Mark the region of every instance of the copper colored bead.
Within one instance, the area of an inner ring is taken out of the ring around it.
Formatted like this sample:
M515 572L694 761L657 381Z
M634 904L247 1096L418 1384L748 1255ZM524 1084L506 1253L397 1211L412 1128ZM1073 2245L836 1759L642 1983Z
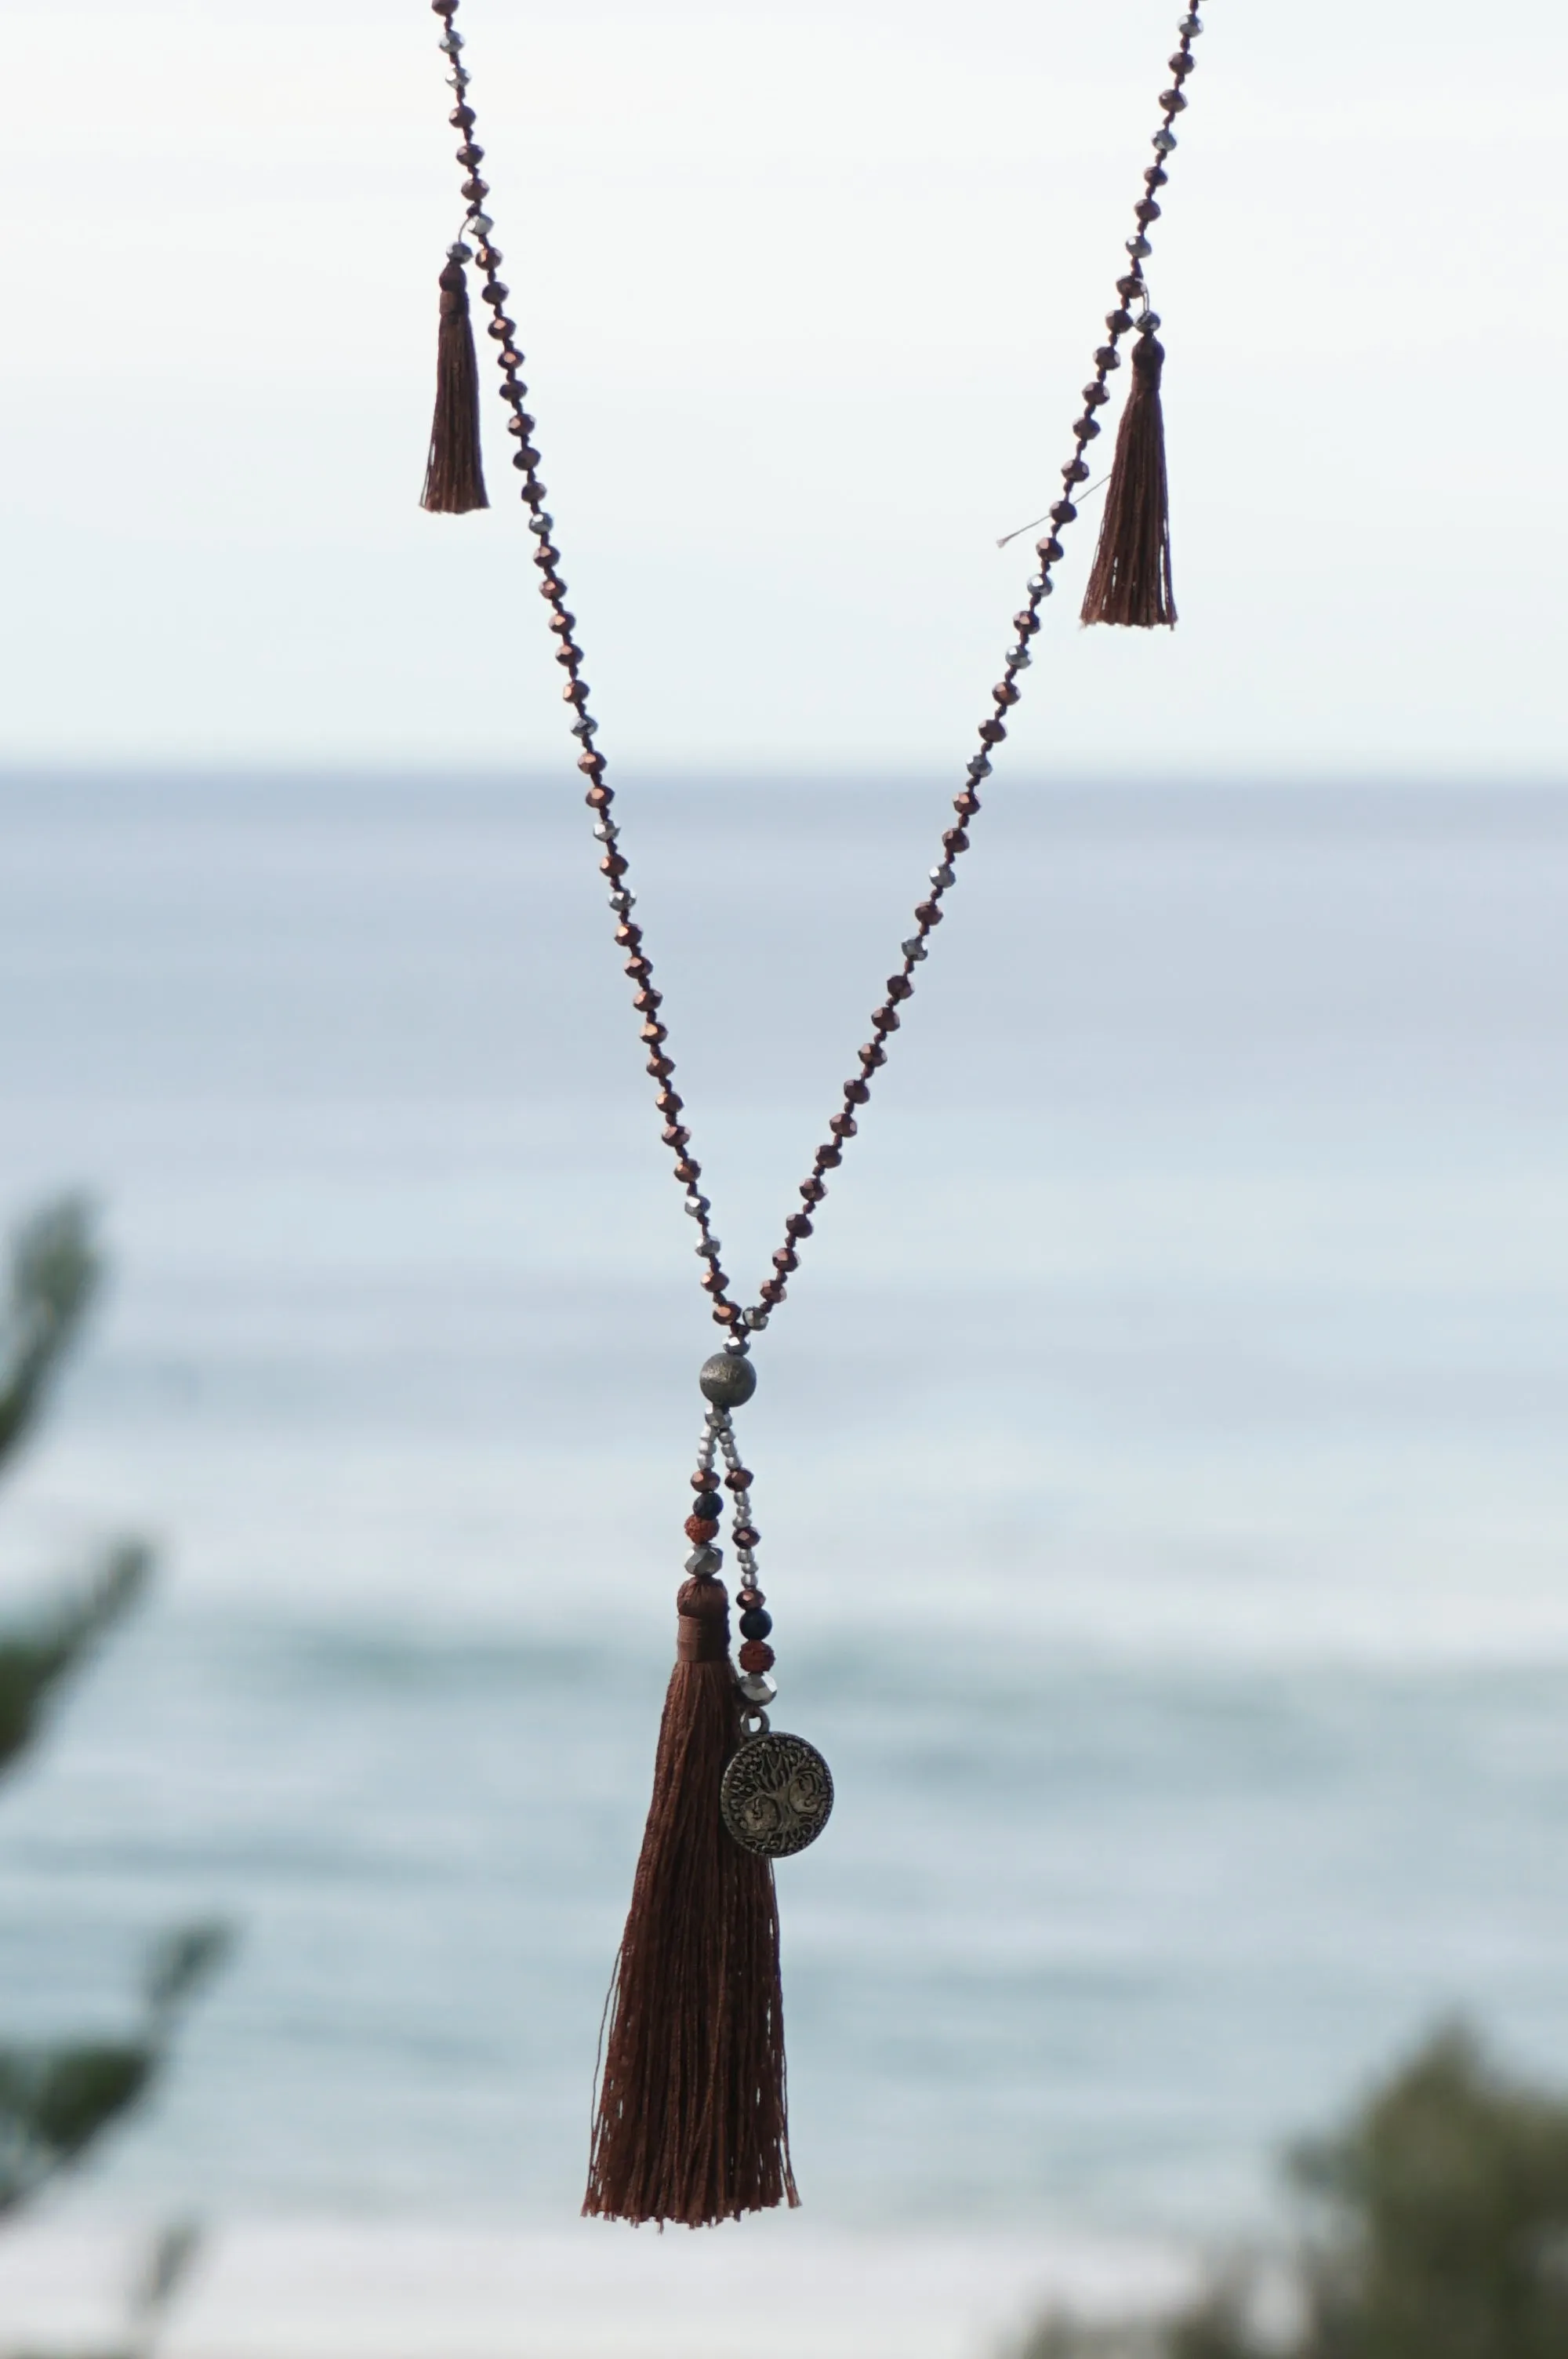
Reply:
M715 1484L715 1477L710 1471L698 1470L692 1474L689 1479L692 1489L699 1495L713 1488Z
M613 800L613 790L600 782L589 788L584 799L589 807L600 812L609 809Z
M721 1293L727 1288L728 1279L724 1273L715 1266L710 1267L702 1274L699 1282L704 1288L711 1292Z
M775 1251L772 1256L773 1267L782 1273L791 1272L798 1266L798 1257L791 1247L785 1246Z
M735 1305L728 1300L719 1300L713 1305L711 1314L716 1322L726 1326L732 1325L738 1319L740 1314Z
M954 809L964 818L971 817L980 810L979 797L971 789L967 789L954 799Z
M1006 729L999 720L991 719L981 724L978 734L982 741L988 745L995 745L1006 737Z
M617 945L628 950L635 949L642 941L642 929L633 922L624 921L616 928L613 938Z
M635 980L645 983L650 979L652 973L651 962L640 951L636 951L624 962L624 972Z
M886 1052L878 1042L863 1045L859 1052L860 1060L863 1067L870 1069L879 1068L886 1063Z
M633 995L633 1006L641 1012L650 1013L662 1005L662 994L651 986L644 986Z
M641 1027L640 1037L645 1043L655 1047L667 1038L667 1027L655 1020L651 1020Z
M589 749L578 761L579 771L596 778L605 766L605 756Z
M737 1592L737 1601L743 1610L750 1610L765 1604L765 1593L753 1584L749 1583Z
M689 1132L676 1122L665 1125L662 1134L664 1143L673 1149L684 1149L689 1143Z
M943 849L949 853L961 853L968 847L969 839L966 831L959 826L945 832L942 838Z
M655 1078L663 1079L673 1073L675 1067L673 1060L664 1055L649 1058L646 1066L647 1071Z
M862 1080L848 1082L844 1086L844 1096L850 1103L863 1105L868 1103L871 1093L869 1084Z
M783 1279L771 1279L763 1283L759 1289L760 1299L771 1305L776 1305L785 1298L786 1288Z
M678 1093L665 1087L657 1093L654 1102L658 1110L671 1115L681 1111L684 1102Z
M675 1176L684 1184L689 1186L694 1185L700 1176L700 1166L688 1158L683 1158L674 1165Z
M719 1522L693 1515L685 1519L684 1529L687 1537L697 1544L705 1544L714 1539L720 1528Z
M792 1238L798 1238L813 1234L813 1223L809 1216L804 1213L796 1213L789 1216L784 1223L786 1232Z
M890 1006L884 1006L872 1012L872 1024L878 1033L883 1035L900 1028L900 1020L895 1011Z
M887 986L890 1001L901 1002L913 995L913 984L906 975L900 973L889 977Z
M994 700L999 705L1005 706L1015 703L1019 701L1021 692L1012 679L1005 679L997 684L992 692Z
M762 1537L759 1529L750 1523L736 1526L732 1537L737 1547L752 1549L758 1545Z
M841 1150L836 1143L820 1146L814 1156L814 1165L819 1169L834 1169L838 1167L842 1160Z
M765 1672L772 1668L775 1660L774 1651L765 1640L746 1640L739 1650L739 1659L741 1669L746 1673L754 1675Z
M602 856L599 864L601 874L616 882L628 872L629 864L623 855L614 852L609 852Z
M927 930L933 929L942 921L943 913L937 903L929 900L917 906L914 915L922 929Z
M724 1482L727 1487L737 1492L749 1490L754 1479L752 1470L740 1466L726 1473Z
M801 1183L798 1192L808 1203L819 1203L827 1192L820 1180L814 1178Z

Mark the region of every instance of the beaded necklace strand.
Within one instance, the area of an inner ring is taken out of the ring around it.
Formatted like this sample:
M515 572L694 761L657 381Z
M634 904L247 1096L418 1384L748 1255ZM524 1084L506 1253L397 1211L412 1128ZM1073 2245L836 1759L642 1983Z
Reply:
M1073 448L1002 665L925 892L856 1061L753 1301L742 1308L723 1266L634 897L556 538L492 218L454 0L431 0L449 68L465 214L442 274L442 356L425 506L455 512L486 504L478 445L479 411L464 273L476 264L527 522L597 842L666 1146L697 1234L701 1284L726 1340L699 1372L706 1409L684 1527L690 1548L678 1604L680 1655L666 1706L652 1810L612 1994L587 2212L699 2223L794 2197L783 2104L783 2049L771 1862L815 1840L833 1806L832 1778L816 1748L769 1726L775 1692L771 1619L758 1579L751 1473L741 1461L732 1418L757 1388L750 1345L782 1305L807 1240L925 962L1022 684L1063 547L1126 337L1132 337L1133 376L1084 620L1173 624L1158 384L1163 357L1144 273L1203 21L1184 14L1116 293L1072 429ZM730 1663L726 1594L718 1580L723 1488L730 1494L732 1543L741 1578L739 1678ZM708 1756L697 1761L705 1712L712 1723ZM736 1975L742 1953L751 1961L750 1984Z

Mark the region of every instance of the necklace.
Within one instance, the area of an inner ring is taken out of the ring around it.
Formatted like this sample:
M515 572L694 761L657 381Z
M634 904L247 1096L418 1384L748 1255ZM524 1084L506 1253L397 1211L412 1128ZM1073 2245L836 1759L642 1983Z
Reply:
M687 1578L677 1595L677 1652L660 1728L652 1800L605 2018L586 2214L697 2226L798 2199L789 2158L774 1862L809 1845L826 1826L835 1796L827 1764L807 1741L770 1727L775 1659L756 1552L761 1538L733 1421L758 1386L751 1345L777 1312L916 984L1008 727L1083 485L1123 339L1132 335L1131 376L1081 619L1139 627L1174 625L1160 380L1164 358L1143 272L1202 21L1184 14L1121 273L1063 474L1002 669L928 884L856 1062L753 1302L742 1308L723 1268L633 895L551 516L492 217L455 0L432 0L449 71L465 214L441 273L437 399L422 505L449 514L488 506L481 453L479 381L468 294L468 266L478 266L520 486L593 825L666 1145L697 1233L701 1283L725 1340L698 1374L706 1407L684 1523ZM719 1537L727 1490L740 1582L740 1663L733 1664Z

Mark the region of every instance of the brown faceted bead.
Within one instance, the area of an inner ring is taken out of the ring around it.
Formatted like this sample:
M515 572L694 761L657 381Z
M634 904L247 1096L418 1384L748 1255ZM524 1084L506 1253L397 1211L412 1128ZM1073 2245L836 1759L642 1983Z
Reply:
M945 831L942 839L944 850L949 853L960 853L968 848L969 839L965 830L959 827ZM1038 626L1037 618L1031 617L1031 622Z
M888 978L887 986L890 1000L901 1002L913 995L913 984L907 975L900 973Z
M556 634L568 633L575 626L576 619L575 615L562 608L553 613L546 627Z
M720 1527L718 1522L694 1515L687 1518L684 1525L685 1533L694 1543L700 1544L710 1542L718 1534Z
M838 1146L835 1143L820 1146L814 1156L814 1165L819 1169L836 1169L842 1163L842 1154Z
M739 1660L742 1670L749 1674L764 1673L772 1668L775 1660L774 1651L768 1642L760 1640L746 1640L739 1650Z
M737 1547L754 1548L759 1544L762 1536L759 1529L750 1523L743 1523L735 1527L732 1537Z
M579 757L577 765L582 773L597 779L605 766L605 756L590 749Z
M645 1023L641 1028L640 1036L645 1043L656 1046L667 1038L667 1027L655 1019Z
M729 1470L724 1476L725 1485L732 1491L741 1492L750 1489L754 1478L751 1470L743 1467Z
M615 929L613 938L618 946L633 951L642 941L642 929L633 921L623 921Z
M452 126L464 130L471 129L476 120L474 110L465 103L460 103L449 112L449 122Z
M863 1105L868 1103L871 1093L869 1084L862 1080L848 1082L844 1086L844 1096L850 1103Z
M900 1028L900 1019L892 1006L884 1006L873 1011L871 1021L874 1028L881 1036Z
M460 191L465 201L471 203L481 201L490 192L490 185L477 175L470 178L461 184Z
M609 852L602 856L599 864L601 874L616 881L627 873L629 864L624 856L615 852Z
M922 929L927 931L933 929L942 921L943 913L936 901L929 900L917 906L914 915Z
M809 1216L804 1213L797 1213L788 1216L784 1224L787 1235L797 1239L813 1234L814 1225Z
M1134 208L1135 217L1141 223L1145 225L1161 217L1162 207L1152 196L1139 201Z
M1000 721L993 719L982 723L978 733L982 741L988 745L994 745L1004 739L1007 734L1004 726Z
M801 1183L798 1192L809 1203L819 1203L827 1194L826 1187L819 1179L812 1178Z
M1005 679L993 689L993 698L999 706L1007 706L1018 702L1021 693L1014 681L1010 679Z
M607 810L614 799L613 789L601 783L596 783L588 791L584 799L589 807L600 812Z
M693 1186L700 1177L700 1165L684 1157L674 1165L675 1176L685 1185Z
M676 1092L666 1087L663 1089L656 1094L655 1104L658 1110L671 1115L682 1110L684 1101Z
M558 664L569 669L575 669L583 660L581 650L569 641L564 641L556 651L555 658Z
M698 1494L706 1493L715 1486L716 1477L711 1471L705 1472L699 1469L691 1475L689 1479L692 1489Z
M674 1072L675 1069L674 1060L663 1054L648 1059L646 1065L647 1071L654 1077L662 1080Z
M665 1125L662 1134L664 1143L673 1149L684 1149L689 1143L689 1132L676 1122Z
M757 1587L750 1583L737 1592L737 1602L743 1610L751 1610L765 1603L765 1594Z
M715 1321L726 1326L735 1323L740 1316L737 1307L730 1301L721 1299L715 1302L710 1314Z
M652 971L651 962L643 953L636 951L624 962L624 971L628 975L643 984L651 978Z
M880 1067L886 1063L886 1052L877 1041L862 1046L859 1052L860 1059L863 1066L869 1070Z
M979 798L973 788L968 788L954 799L953 808L964 818L971 817L979 812L981 807Z
M774 1278L764 1282L759 1288L760 1299L770 1305L775 1306L785 1299L787 1289L783 1280Z
M728 1286L728 1278L717 1266L712 1266L702 1274L699 1282L704 1288L711 1292L722 1293Z
M650 985L642 988L633 995L633 1004L639 1011L650 1013L662 1005L662 994Z
M791 1247L785 1246L775 1251L772 1256L773 1266L781 1272L791 1272L798 1266L798 1257Z

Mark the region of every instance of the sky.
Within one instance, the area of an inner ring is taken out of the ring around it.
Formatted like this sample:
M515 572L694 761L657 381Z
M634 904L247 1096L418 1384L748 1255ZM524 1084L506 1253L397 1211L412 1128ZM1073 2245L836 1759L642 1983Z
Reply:
M958 769L997 675L1031 547L995 541L1049 504L1122 249L1181 9L1171 0L465 0L460 17L565 566L609 751L619 770L882 772ZM460 209L437 21L421 0L194 0L161 7L0 8L0 299L12 328L0 360L0 763L556 766L570 749L499 424L490 403L492 511L430 519L417 506L434 369L437 273ZM1544 0L1511 0L1480 16L1451 0L1371 0L1337 14L1213 0L1149 276L1162 319L1179 630L1170 636L1077 629L1093 532L1081 521L1011 748L1021 766L1074 775L1559 776L1566 447L1559 428L1567 324L1553 251L1568 16Z

